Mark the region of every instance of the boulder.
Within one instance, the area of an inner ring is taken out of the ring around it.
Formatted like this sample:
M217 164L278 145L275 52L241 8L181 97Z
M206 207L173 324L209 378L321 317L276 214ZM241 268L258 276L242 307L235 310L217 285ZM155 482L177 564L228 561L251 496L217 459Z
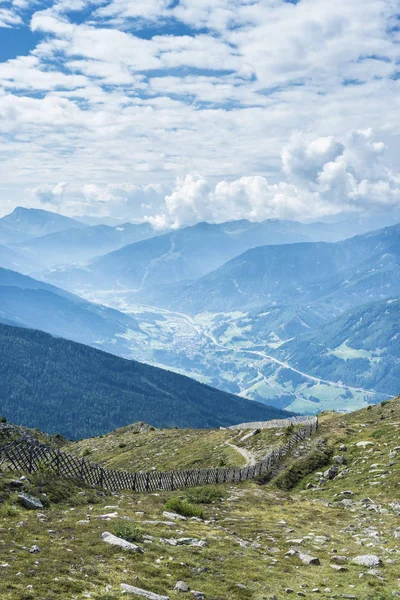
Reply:
M139 588L127 584L121 583L121 587L126 593L145 598L149 600L171 600L168 596L161 595Z
M104 532L101 536L102 540L111 545L119 547L127 551L135 552L139 553L143 553L143 549L136 545L123 539L116 536L108 532Z
M163 515L164 516L171 520L179 520L184 521L188 520L183 516L176 513L169 512L164 510Z
M183 581L178 581L173 589L179 592L188 592L189 590L189 586Z
M365 555L360 555L353 558L351 562L359 566L369 567L373 567L381 565L382 563L381 559L378 556L370 554L368 555L369 554Z
M28 494L24 493L18 495L18 500L25 508L33 510L43 509L43 505L41 501L37 498Z
M338 474L338 468L334 466L332 466L324 472L324 478L330 480L334 479Z
M300 560L305 564L310 565L320 565L320 561L319 558L303 553L300 552L298 555Z

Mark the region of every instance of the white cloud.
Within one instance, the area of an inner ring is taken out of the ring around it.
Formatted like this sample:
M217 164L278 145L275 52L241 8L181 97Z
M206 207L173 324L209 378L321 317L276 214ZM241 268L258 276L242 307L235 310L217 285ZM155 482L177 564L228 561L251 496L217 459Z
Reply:
M342 141L332 136L313 139L297 132L282 152L283 171L287 174L287 180L272 184L263 176L246 176L233 181L220 181L214 186L200 176L188 176L178 180L172 194L166 196L164 210L151 220L158 227L190 225L203 220L218 222L245 218L256 221L268 218L306 219L336 214L343 211L350 211L383 208L388 206L400 208L400 173L393 173L384 163L384 144L376 141L371 130L353 131Z
M60 182L53 186L49 185L45 185L34 188L31 192L31 196L35 205L42 205L50 207L56 207L62 204L63 199L67 186L67 182Z

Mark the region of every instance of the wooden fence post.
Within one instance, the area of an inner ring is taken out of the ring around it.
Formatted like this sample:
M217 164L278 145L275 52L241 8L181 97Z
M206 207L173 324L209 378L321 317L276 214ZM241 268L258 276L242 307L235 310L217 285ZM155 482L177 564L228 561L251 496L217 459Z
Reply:
M29 449L29 459L28 472L31 473L32 473L33 467L33 445L31 445Z

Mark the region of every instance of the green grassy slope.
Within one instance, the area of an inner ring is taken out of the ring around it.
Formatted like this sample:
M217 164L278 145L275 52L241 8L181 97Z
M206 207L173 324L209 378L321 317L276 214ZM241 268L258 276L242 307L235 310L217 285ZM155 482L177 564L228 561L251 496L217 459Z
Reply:
M40 514L18 507L10 473L0 477L0 494L4 497L0 509L0 598L7 600L49 600L53 598L115 600L130 597L123 594L120 585L126 583L177 599L183 596L173 589L177 581L184 580L192 590L202 590L206 599L227 600L286 598L290 589L293 597L352 598L359 600L390 600L395 592L400 594L399 565L400 457L399 444L400 422L400 402L398 398L384 405L346 415L323 414L317 435L289 458L278 478L265 485L255 482L218 487L218 495L202 489L193 496L193 490L145 495L125 493L105 495L54 478L45 473L29 477L24 486L47 503ZM170 497L207 501L201 505L205 520L171 521L162 514ZM144 548L144 554L131 554L101 541L101 532L130 533ZM321 472L332 465L337 454L343 456L347 464L338 466L338 477L321 483ZM206 547L172 546L162 540L191 537L207 541ZM366 554L377 556L382 563L372 569L354 564L351 559ZM303 563L296 549L319 559L320 564L310 565ZM35 544L42 550L37 553L29 553ZM186 453L191 452L191 438ZM172 448L177 441L171 436Z

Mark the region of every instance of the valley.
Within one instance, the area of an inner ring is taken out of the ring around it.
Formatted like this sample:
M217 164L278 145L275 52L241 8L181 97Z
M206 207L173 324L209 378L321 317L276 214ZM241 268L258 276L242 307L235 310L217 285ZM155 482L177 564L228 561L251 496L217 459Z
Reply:
M318 377L299 369L276 356L276 350L284 341L276 338L263 344L252 338L246 325L246 314L238 311L229 313L203 313L194 316L156 307L131 303L134 294L128 290L89 292L80 290L87 300L114 308L133 317L138 325L138 331L130 331L118 335L125 343L124 355L160 367L165 367L226 391L251 399L296 412L316 413L334 405L338 411L356 410L378 400L383 400L385 396L372 390ZM116 345L121 342L115 340Z

